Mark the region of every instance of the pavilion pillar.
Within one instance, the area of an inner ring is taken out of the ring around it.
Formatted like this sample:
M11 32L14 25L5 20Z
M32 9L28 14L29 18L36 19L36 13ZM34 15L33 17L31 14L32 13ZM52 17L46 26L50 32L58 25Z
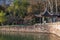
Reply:
M41 18L40 16L39 22L41 23Z
M56 21L56 17L54 17L53 20L54 23Z
M42 17L40 17L40 22L42 25Z
M42 17L42 21L44 24L44 17Z
M52 23L52 18L47 19L49 20L49 23Z

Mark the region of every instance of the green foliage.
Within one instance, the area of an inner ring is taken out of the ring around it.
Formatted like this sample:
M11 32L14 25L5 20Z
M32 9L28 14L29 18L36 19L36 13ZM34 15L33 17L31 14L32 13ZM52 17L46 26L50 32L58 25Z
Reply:
M5 12L4 14L2 10L0 13L0 22L1 24L7 20L5 16Z
M14 8L15 6L14 11L16 14L18 10L18 13L20 16L21 17L25 16L25 14L27 10L28 9L26 9L29 4L27 1L28 0L15 0L14 3ZM17 11L16 12L16 10L17 10Z
M9 14L11 17L12 16L13 16L13 19L16 20L11 23L15 23L14 22L16 23L17 19L18 20L22 18L23 19L24 18L26 13L27 13L27 8L29 4L27 1L28 0L14 0L14 4L13 5L8 7L6 10ZM19 18L18 19L16 18L18 15ZM8 22L10 19L11 18L8 18ZM11 16L10 14L12 14ZM17 16L16 17L16 15L17 15Z

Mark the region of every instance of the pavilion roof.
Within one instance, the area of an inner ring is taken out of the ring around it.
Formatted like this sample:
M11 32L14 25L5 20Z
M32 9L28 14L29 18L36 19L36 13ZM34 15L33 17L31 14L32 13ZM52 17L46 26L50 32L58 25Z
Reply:
M46 17L50 17L54 14L52 14L46 10L45 11L45 12L41 15Z

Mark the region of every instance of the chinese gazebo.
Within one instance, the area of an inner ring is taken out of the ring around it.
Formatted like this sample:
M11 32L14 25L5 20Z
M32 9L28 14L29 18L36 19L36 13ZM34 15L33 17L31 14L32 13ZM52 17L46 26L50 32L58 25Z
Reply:
M56 22L56 19L58 15L52 14L46 10L45 11L45 12L39 15L37 15L35 16L40 19L36 19L40 21L37 21L41 23L47 22L45 23Z

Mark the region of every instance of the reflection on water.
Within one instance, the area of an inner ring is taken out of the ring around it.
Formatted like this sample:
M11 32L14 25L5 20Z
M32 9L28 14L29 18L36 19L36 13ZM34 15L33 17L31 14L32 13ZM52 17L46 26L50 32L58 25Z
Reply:
M12 34L14 35L10 34L0 34L0 40L60 40L60 38L57 36L52 34L42 33L20 33L18 34Z

